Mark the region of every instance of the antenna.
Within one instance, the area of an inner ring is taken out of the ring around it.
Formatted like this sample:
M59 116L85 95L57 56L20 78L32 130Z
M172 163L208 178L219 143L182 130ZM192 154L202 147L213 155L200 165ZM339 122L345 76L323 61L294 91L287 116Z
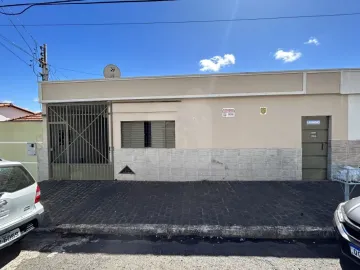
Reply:
M110 64L108 65L107 65L104 69L103 73L105 78L120 78L121 74L120 70L116 65Z

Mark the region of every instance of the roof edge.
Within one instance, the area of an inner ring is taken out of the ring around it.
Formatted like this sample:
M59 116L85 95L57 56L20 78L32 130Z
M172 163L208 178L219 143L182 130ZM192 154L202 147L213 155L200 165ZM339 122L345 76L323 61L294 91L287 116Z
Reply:
M33 117L39 115L42 117L42 114L41 112L37 112L39 113L34 113L27 115L14 118L6 120L5 122L41 122L42 120L42 118L40 119L28 119L28 117Z
M132 77L108 78L94 79L72 80L46 81L40 81L39 84L47 84L68 83L77 83L96 82L119 81L137 80L158 79L165 79L188 78L221 77L234 76L248 75L252 75L283 74L306 73L315 73L330 72L353 71L360 71L360 68L338 68L336 69L316 69L294 70L272 71L263 71L249 72L227 73L218 73L196 74L175 75L157 76L146 76Z
M35 114L34 112L23 108L15 105L12 103L1 103L0 101L0 104L6 105L2 107L10 107L15 108L22 111L26 112L30 114Z

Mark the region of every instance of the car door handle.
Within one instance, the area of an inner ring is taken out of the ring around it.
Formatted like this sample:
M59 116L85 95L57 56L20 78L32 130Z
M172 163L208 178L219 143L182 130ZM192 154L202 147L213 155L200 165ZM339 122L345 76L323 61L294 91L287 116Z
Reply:
M5 200L1 200L0 203L0 207L7 205L7 201Z

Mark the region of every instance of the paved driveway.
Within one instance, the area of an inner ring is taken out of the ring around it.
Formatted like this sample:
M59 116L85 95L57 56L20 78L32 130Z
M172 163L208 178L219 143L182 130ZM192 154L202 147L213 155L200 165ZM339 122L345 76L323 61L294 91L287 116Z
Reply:
M337 205L343 198L343 193L339 184L327 181L321 182L288 181L266 182L252 181L242 182L144 182L110 181L66 181L45 181L40 183L42 194L42 201L46 209L46 217L44 226L54 226L62 224L161 224L180 225L261 226L296 226L301 225L322 227L331 226L332 214Z

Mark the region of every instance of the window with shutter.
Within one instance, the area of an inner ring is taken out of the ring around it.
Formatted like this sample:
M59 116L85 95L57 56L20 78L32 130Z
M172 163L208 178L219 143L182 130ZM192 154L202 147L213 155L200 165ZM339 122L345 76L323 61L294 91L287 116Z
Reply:
M121 134L122 148L175 148L175 121L130 121L126 122L121 122Z
M124 148L144 148L145 143L144 132L144 122L140 121L135 121L137 122L122 122L121 125L122 146Z
M165 148L175 148L175 121L166 121L165 124L165 139L166 145L165 143Z
M155 148L165 148L165 121L154 121L152 122L151 123L151 129L152 147Z

